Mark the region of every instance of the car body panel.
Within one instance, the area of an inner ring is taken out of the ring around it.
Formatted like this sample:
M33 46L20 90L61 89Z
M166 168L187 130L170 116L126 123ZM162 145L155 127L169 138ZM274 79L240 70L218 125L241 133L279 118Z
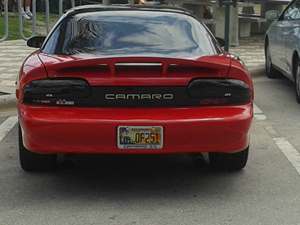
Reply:
M21 70L17 90L19 120L24 144L29 151L40 153L59 153L74 154L78 153L145 154L193 153L210 152L222 152L231 153L245 150L249 145L249 136L250 128L253 117L253 84L249 73L240 60L233 56L219 51L219 46L215 46L215 50L205 55L176 58L165 55L150 56L144 55L124 56L120 55L106 56L86 54L67 55L51 54L38 50L26 59ZM24 92L25 87L33 81L44 79L83 79L92 87L135 87L145 86L158 87L166 86L171 88L177 86L186 88L195 79L231 79L241 81L251 93L245 102L235 105L223 105L211 106L198 104L191 106L156 106L146 107L140 106L93 107L32 105L23 102ZM161 150L150 149L120 150L117 146L117 126L162 126L164 131L164 146ZM72 9L70 13L76 13L76 10L87 11L100 9L94 6L89 8ZM187 14L181 10L169 9L163 9L164 11ZM100 7L101 10L111 10L111 7L105 8ZM128 7L133 11L139 9ZM124 64L129 67L123 68Z
M212 76L219 77L223 77L228 74L231 58L225 55L206 56L195 60L170 58L152 57L125 57L103 58L93 57L95 58L86 58L78 56L67 57L61 56L51 56L41 53L39 56L46 68L48 77L53 78L62 76L65 77L78 77L86 79L90 85L111 85L118 86L127 85L132 86L141 85L150 86L155 85L159 82L160 85L187 85L191 78L202 77L208 77ZM145 63L161 63L161 71L152 73L143 70L143 73L135 73L135 71L122 71L118 72L116 68L118 63L134 63L138 65ZM177 71L169 72L168 69L172 65L178 68L188 67L190 71L186 70L181 72ZM106 66L108 70L95 69L96 65Z
M272 63L277 66L281 68L283 68L284 67L283 62L283 58L285 57L284 50L284 40L282 35L280 35L284 26L285 26L284 23L280 22L277 22L272 24L267 33L269 42L269 50L272 57Z
M249 131L253 115L252 104L240 106L214 107L158 108L76 108L42 107L19 105L19 111L20 123L24 133L23 138L24 145L32 151L40 153L109 153L113 154L128 153L148 153L156 154L179 153L222 152L236 152L245 149L249 144ZM164 147L160 150L146 150L142 149L130 150L121 150L117 148L117 126L164 126Z
M293 58L296 53L299 57L300 49L300 18L293 18L293 14L289 10L296 5L294 4L299 4L299 0L294 0L289 4L283 12L279 19L273 22L268 30L266 34L269 44L269 48L273 65L278 69L287 77L292 80L294 80L293 71ZM296 6L297 10L300 10L300 7Z
M284 30L285 42L285 70L290 77L290 79L293 79L292 73L293 69L293 57L295 53L295 52L299 53L300 31L300 20L296 20L298 21L291 21L289 22Z
M20 124L22 128L24 145L32 151L40 153L116 153L137 154L150 153L155 154L209 152L236 152L245 149L249 144L249 131L253 116L253 108L252 103L238 106L200 107L190 107L126 108L103 108L47 107L25 105L20 102L18 104ZM89 73L85 74L74 70L68 75L68 70L63 73L56 73L63 68L76 67L82 65L89 68L95 63L111 63L111 59L77 60L72 60L67 57L46 56L41 52L38 57L34 55L25 62L25 66L35 60L39 62L40 58L44 62L48 77L54 78L61 77L80 77L88 81L92 86L103 85L121 87L125 85L140 86L144 85L155 86L165 85L172 86L186 86L192 79L214 77L240 79L247 83L253 92L253 87L251 76L239 61L234 59L229 55L210 56L195 60L169 59L161 58L162 62L174 63L202 68L203 73L191 74L182 73L172 75L168 74L154 75L149 77L124 75L118 76L112 73L107 74ZM117 148L116 135L118 126L164 126L164 148L160 150L132 150L124 151ZM113 60L122 61L149 62L149 58L121 58ZM29 82L25 73L21 80L21 89ZM40 77L32 77L36 79L45 78L45 75ZM216 70L212 74L209 69ZM18 98L22 99L22 93Z

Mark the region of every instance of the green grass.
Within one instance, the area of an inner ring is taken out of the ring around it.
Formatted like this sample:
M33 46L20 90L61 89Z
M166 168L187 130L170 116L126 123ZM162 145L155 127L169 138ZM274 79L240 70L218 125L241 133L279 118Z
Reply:
M13 13L9 13L9 35L8 40L12 40L21 39L21 37L19 33L19 19L17 14ZM37 23L36 21L37 26L36 28L37 34L41 35L46 33L45 22L45 15L40 13L37 13ZM24 35L27 37L31 36L32 32L32 21L26 20L24 20ZM2 38L4 34L4 18L3 16L4 15L0 16L0 38ZM58 16L51 13L50 18L50 28L52 27L55 22L58 18Z

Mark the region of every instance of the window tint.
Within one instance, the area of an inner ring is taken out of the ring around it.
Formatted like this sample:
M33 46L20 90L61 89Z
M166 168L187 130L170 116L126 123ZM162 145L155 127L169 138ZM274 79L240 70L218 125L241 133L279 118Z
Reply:
M284 15L284 19L287 20L299 20L300 18L300 1L295 1L294 3L290 5L288 9L286 11Z
M129 11L112 11L108 12L96 12L82 13L65 19L50 37L43 51L52 54L65 54L69 55L80 54L115 55L146 55L148 56L167 55L171 57L192 57L206 55L216 54L216 49L212 38L203 25L190 16L175 13L157 12Z

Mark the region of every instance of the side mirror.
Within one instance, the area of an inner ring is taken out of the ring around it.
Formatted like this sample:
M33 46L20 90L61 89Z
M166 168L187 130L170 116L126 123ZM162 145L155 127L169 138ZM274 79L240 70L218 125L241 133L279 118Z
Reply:
M270 10L266 12L265 15L265 19L268 21L273 21L279 19L279 13L280 15L279 11L275 10Z
M46 37L42 36L34 36L27 40L27 46L30 47L37 48L41 48L42 45Z
M224 47L225 45L225 40L222 38L216 37L216 39L221 47Z

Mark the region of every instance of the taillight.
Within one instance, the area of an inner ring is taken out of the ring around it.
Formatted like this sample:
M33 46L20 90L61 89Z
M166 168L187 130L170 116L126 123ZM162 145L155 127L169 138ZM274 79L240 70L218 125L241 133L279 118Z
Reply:
M88 83L84 80L80 79L47 79L43 80L35 80L31 82L25 86L24 90L23 103L34 104L59 105L75 105L80 99L88 97L90 94L90 87Z
M188 87L188 93L190 97L194 99L198 99L201 105L235 105L248 103L251 99L251 91L249 86L244 82L239 80L229 79L196 79L191 82Z

